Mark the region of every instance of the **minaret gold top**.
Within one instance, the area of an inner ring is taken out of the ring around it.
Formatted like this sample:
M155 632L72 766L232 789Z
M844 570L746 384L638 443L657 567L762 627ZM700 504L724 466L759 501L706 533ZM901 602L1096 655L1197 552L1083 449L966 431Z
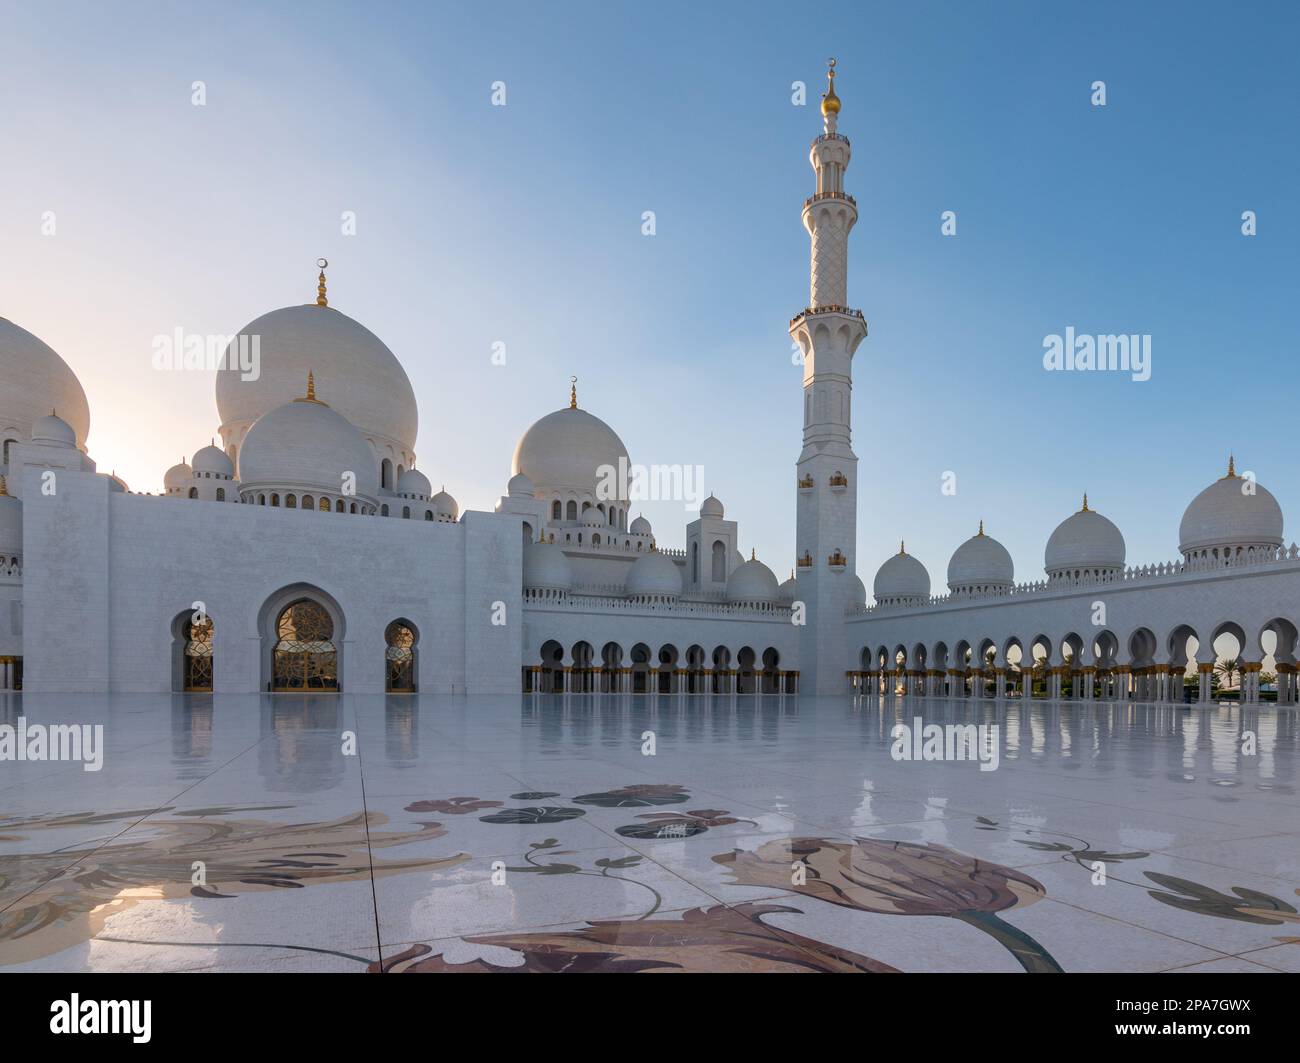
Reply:
M831 57L828 61L828 91L823 94L821 108L823 115L827 116L833 113L838 114L841 108L841 102L834 89L834 83L836 60Z
M317 259L317 264L319 271L316 305L323 307L328 307L326 291L326 279L324 271L328 266L328 261L324 258Z
M577 409L576 384L577 376L571 376L571 380L570 409Z
M1081 512L1089 512L1088 496L1087 496L1086 491L1083 496L1083 499Z

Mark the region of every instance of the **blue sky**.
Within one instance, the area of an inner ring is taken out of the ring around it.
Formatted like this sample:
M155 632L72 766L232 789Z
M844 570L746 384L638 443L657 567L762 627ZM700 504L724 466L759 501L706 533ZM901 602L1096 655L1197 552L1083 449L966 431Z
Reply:
M861 211L851 246L850 295L871 328L855 359L854 429L859 471L859 568L866 582L903 537L941 588L948 555L983 520L1015 557L1018 578L1041 578L1043 543L1083 494L1126 533L1130 562L1173 559L1182 508L1235 454L1282 502L1291 539L1300 520L1300 467L1286 452L1295 384L1300 75L1293 53L1300 17L1294 4L626 4L593 3L454 5L4 5L0 46L0 312L49 341L80 374L92 407L91 454L139 490L159 490L165 467L207 442L218 426L209 375L154 373L149 342L159 332L231 333L269 309L313 299L317 256L329 257L331 303L373 329L404 362L420 403L419 466L469 508L488 508L504 489L515 439L533 420L566 403L569 374L579 375L580 403L618 430L636 463L699 463L751 547L783 576L791 566L801 370L791 364L786 321L807 302L808 242L798 212L814 181L807 159L828 54L839 58L842 131L854 142L847 184ZM1043 372L1042 337L1065 330L1152 335L1153 378ZM687 517L679 503L645 506L663 545L682 546ZM957 237L939 235L941 211L957 211ZM1241 236L1241 211L1257 211L1259 236ZM1090 106L1090 84L1106 81L1108 106ZM190 106L190 83L206 82L208 106ZM339 235L342 211L357 212L357 236ZM792 81L808 83L808 106L791 105ZM507 107L490 106L490 85L506 82ZM640 235L644 210L656 211L657 236ZM45 210L57 212L57 236L40 235ZM957 473L957 494L940 493L945 471ZM506 343L506 366L490 362L495 341Z

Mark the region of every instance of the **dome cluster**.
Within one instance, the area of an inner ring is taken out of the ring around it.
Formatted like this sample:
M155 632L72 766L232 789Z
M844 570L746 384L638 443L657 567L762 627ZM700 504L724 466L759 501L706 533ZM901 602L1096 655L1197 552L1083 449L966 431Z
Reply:
M169 497L331 512L453 522L459 519L459 505L445 490L434 493L428 478L414 468L414 442L419 420L413 391L401 363L378 337L353 319L328 306L323 270L316 303L279 309L259 317L243 329L230 344L217 374L216 393L224 449L211 445L169 469L164 477L164 494Z
M1180 549L1184 564L1193 568L1218 566L1246 559L1272 556L1283 544L1283 514L1274 496L1250 476L1238 475L1230 458L1227 473L1200 492L1186 508L1180 526ZM1059 524L1048 539L1043 557L1049 584L1122 578L1127 561L1125 540L1117 525L1090 507L1085 494L1081 509ZM1013 559L999 542L985 533L982 521L979 532L956 549L948 566L948 588L954 596L1006 593L1014 584ZM929 574L920 562L901 550L884 563L876 574L874 594L877 605L908 606L923 605L930 595Z

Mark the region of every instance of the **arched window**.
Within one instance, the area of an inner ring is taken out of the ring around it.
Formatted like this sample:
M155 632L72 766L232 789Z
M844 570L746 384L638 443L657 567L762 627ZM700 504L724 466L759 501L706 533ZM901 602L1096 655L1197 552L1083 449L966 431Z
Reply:
M403 506L402 517L409 520L411 511L409 506Z
M278 493L272 493L271 498L271 505L274 507L280 507L280 498Z
M577 519L577 506L576 501L571 500L567 503L566 510L566 518L571 521Z
M726 582L726 548L722 540L713 542L712 551L712 565L711 578L713 582Z
M406 621L398 620L389 624L385 632L386 688L387 692L414 692L416 679L415 660L417 638L414 630Z
M354 502L350 504L350 513L355 514L358 512L358 508L357 503Z
M335 512L340 513L346 513L346 507L343 499L338 499L335 504Z
M390 460L386 458L381 462L381 487L387 489L391 489L393 485L392 464Z
M196 624L192 618L186 620L182 632L184 641L183 658L183 690L187 692L211 692L213 688L213 622L211 617L206 615Z
M387 504L383 504L381 507L381 514L384 518L389 516L389 508Z
M198 492L196 487L191 487L188 492L188 498L193 499L198 499Z
M427 521L432 521L435 519L432 510L426 510L425 512L424 519Z
M557 520L561 519L562 511L562 504L558 499L552 503L552 519Z
M285 508L297 508L297 499L295 494L287 494L285 501Z
M216 491L216 499L218 502L222 502L226 501L226 497L224 488L218 488Z
M329 499L325 497L321 497L318 501L318 510L322 512L330 512L331 508Z
M327 610L320 603L307 599L301 599L286 607L277 619L276 628L277 641L273 653L273 691L338 691L337 651L333 642L334 624Z
M315 504L313 496L305 495L302 500L302 508L305 510L312 510L315 508Z

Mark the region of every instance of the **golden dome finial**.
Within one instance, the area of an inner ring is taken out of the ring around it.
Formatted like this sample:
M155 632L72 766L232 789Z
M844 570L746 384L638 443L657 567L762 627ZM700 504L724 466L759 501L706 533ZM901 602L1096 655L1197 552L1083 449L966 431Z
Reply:
M324 258L318 258L317 263L319 271L316 305L323 307L328 307L326 291L326 279L324 271L329 265L328 260Z
M1089 512L1089 506L1087 493L1085 492L1083 496L1082 507L1081 512Z
M1230 454L1227 475L1228 478L1236 478L1235 465L1235 460L1234 456Z
M900 545L899 556L906 554L905 547L905 542L900 539Z
M823 94L821 108L823 115L838 114L841 107L841 102L834 89L834 83L836 60L831 57L828 61L828 91Z
M751 550L751 561L756 560L756 549L752 547Z
M299 403L309 403L321 405L328 405L317 398L315 388L314 375L313 371L309 370L307 380L306 392L304 396L293 400Z
M984 521L981 519L979 523L979 529L976 537L983 537L985 533L984 530Z
M577 409L576 385L577 377L572 375L570 379L571 380L570 409Z

